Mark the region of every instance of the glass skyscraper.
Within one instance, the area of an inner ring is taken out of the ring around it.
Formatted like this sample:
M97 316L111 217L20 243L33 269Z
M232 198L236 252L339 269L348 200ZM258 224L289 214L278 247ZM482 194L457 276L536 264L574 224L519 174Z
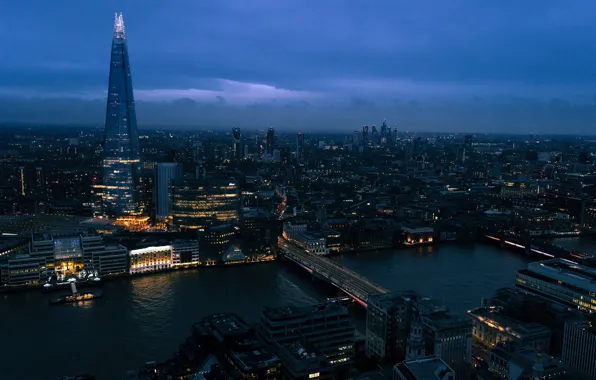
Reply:
M133 91L125 31L122 13L115 15L114 27L111 54L104 140L102 206L101 214L108 216L136 215L141 212L140 208L141 166L139 142Z

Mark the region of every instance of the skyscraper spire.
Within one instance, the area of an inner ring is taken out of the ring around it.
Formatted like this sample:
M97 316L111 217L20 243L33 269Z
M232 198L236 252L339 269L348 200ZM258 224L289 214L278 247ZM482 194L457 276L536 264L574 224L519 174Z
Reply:
M125 37L125 27L122 13L115 13L114 24L114 38L120 38L124 39Z
M115 14L108 84L103 156L103 165L104 171L101 207L96 208L95 215L118 216L135 215L142 211L142 204L140 191L142 183L140 153L135 106L125 30L122 14Z

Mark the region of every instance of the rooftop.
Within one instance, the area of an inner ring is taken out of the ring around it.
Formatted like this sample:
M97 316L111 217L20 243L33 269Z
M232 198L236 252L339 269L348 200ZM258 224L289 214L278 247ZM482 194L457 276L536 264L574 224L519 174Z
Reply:
M442 360L434 355L418 359L401 362L395 366L400 373L408 380L433 380L442 379L446 374L455 372Z
M263 312L263 314L267 319L275 321L278 320L286 320L310 316L318 314L319 315L347 315L348 311L345 307L335 303L323 303L321 304L309 305L301 307L289 306L274 308L270 308L266 307Z
M571 285L594 292L596 292L596 269L591 268L565 259L552 259L549 260L531 263L528 266L527 271L522 271L522 273L532 272Z
M499 308L488 308L483 307L471 310L467 313L474 318L485 324L488 324L517 338L522 340L533 336L537 334L550 334L550 329L543 325L533 322L527 324L505 316L499 313Z

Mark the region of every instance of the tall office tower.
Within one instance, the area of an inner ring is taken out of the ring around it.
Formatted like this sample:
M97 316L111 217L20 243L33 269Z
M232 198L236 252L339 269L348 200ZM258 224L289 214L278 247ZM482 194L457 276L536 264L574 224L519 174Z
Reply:
M565 323L565 329L563 343L562 361L570 367L591 377L596 379L596 322L588 319L568 319Z
M244 156L244 150L241 131L239 127L236 127L232 129L233 144L232 146L234 158L236 161L240 161Z
M273 151L275 147L275 130L271 127L270 127L267 132L266 139L266 152L269 154L273 154Z
M156 207L156 217L159 219L164 219L168 217L170 213L171 195L171 185L172 181L179 177L181 173L181 168L179 163L158 163L156 166L156 177L154 194Z
M362 129L362 145L364 146L368 146L368 140L369 128L366 124Z
M375 125L373 125L371 129L372 129L371 134L371 142L373 145L377 145L378 143L378 134L377 129Z
M116 14L115 16L111 55L104 139L103 164L104 170L102 200L102 214L108 216L134 215L140 212L138 203L140 188L142 184L140 152L135 107L125 31L122 14Z
M296 157L297 162L302 162L304 158L304 134L299 132L297 135Z
M397 145L399 140L397 127L394 127L393 131L392 132L392 142L395 147Z
M386 119L385 118L381 126L381 135L382 137L386 137L388 135L388 131L390 131L390 127L388 127L386 123Z

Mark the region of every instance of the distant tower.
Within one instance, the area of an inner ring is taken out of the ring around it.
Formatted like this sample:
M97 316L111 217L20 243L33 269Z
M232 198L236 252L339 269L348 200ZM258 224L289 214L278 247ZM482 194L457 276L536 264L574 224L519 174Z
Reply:
M420 315L416 312L413 317L408 338L407 337L406 356L406 360L410 360L420 358L426 356L425 347L423 337L423 327Z
M122 14L115 14L114 27L111 54L104 139L103 160L104 177L103 175L102 208L100 214L111 216L134 215L139 213L140 189L142 184L140 152L133 90L124 24Z
M397 127L394 127L392 131L392 142L394 146L397 146L399 140Z
M375 125L372 126L371 137L371 141L373 145L377 145L378 143L378 134L377 129Z
M299 132L297 135L296 157L297 162L299 163L303 161L304 157L304 134Z
M241 131L239 127L236 127L232 129L233 140L233 144L232 148L233 148L234 159L237 161L241 160L244 156L244 152L242 138Z
M274 128L270 127L267 132L266 139L266 149L267 153L272 155L275 147L275 132Z
M368 142L369 132L369 128L366 124L362 129L362 145L364 146L368 146L369 140Z
M171 183L180 176L181 172L180 164L176 163L158 163L156 166L156 177L154 195L155 193L156 217L160 219L165 219L170 215L171 193Z

